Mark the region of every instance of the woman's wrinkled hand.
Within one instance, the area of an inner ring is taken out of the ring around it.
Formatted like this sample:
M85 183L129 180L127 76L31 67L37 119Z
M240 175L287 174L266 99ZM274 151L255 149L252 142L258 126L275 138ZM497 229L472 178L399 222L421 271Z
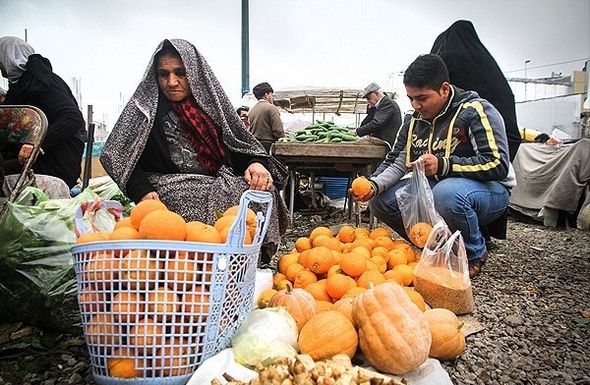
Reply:
M244 179L249 185L251 189L256 190L266 191L271 189L273 185L273 180L271 175L269 171L260 163L251 163L244 173Z
M24 165L30 157L32 153L34 146L30 144L23 144L19 152L18 156L18 160L19 164Z
M153 191L146 194L142 197L140 201L149 200L151 199L156 200L160 200L159 195L155 192Z

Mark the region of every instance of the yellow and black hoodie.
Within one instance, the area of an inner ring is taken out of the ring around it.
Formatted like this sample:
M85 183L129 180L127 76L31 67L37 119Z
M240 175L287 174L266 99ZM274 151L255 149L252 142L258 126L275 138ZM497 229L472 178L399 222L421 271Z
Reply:
M438 170L435 179L439 180L448 177L463 177L483 181L498 181L508 188L515 186L514 172L510 163L504 122L500 114L493 105L473 91L466 91L452 86L450 99L438 116L430 122L424 119L416 112L406 115L403 126L398 132L394 146L385 159L370 178L377 194L386 190L400 180L408 171L406 164L414 161L423 154L430 153L439 157Z

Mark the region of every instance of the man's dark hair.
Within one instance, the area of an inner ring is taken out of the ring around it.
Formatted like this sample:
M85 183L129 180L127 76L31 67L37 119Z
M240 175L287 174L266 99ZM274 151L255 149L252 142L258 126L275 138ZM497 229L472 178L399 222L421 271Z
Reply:
M448 70L444 62L440 56L433 54L425 54L417 57L405 71L403 80L404 85L421 88L429 88L438 92L438 91L444 82L450 82L449 77Z
M241 115L241 112L244 111L248 112L249 111L249 107L247 106L242 106L240 107L236 110L236 111L238 115Z
M270 84L266 82L264 82L256 85L253 89L254 96L258 99L261 99L267 92L274 93L274 91Z

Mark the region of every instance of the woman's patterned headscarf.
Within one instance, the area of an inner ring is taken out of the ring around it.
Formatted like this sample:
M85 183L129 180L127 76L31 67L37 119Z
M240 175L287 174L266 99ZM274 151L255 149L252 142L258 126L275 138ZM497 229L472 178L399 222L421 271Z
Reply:
M154 61L155 55L162 49L165 42L169 42L179 53L185 67L192 94L198 104L221 129L224 144L231 151L267 159L268 167L278 190L284 188L287 172L285 167L265 152L264 148L244 126L217 79L206 61L192 44L182 39L170 39L161 42L152 56L142 80L117 121L106 143L100 160L107 172L124 191L131 174L135 168L146 144L155 119L158 103L159 89Z

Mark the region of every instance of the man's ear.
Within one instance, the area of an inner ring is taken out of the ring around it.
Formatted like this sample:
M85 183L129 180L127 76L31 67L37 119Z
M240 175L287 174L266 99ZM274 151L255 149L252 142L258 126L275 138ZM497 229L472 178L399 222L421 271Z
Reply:
M450 94L451 90L451 86L450 83L445 81L442 84L439 91L440 95L444 97L444 98L448 98Z

